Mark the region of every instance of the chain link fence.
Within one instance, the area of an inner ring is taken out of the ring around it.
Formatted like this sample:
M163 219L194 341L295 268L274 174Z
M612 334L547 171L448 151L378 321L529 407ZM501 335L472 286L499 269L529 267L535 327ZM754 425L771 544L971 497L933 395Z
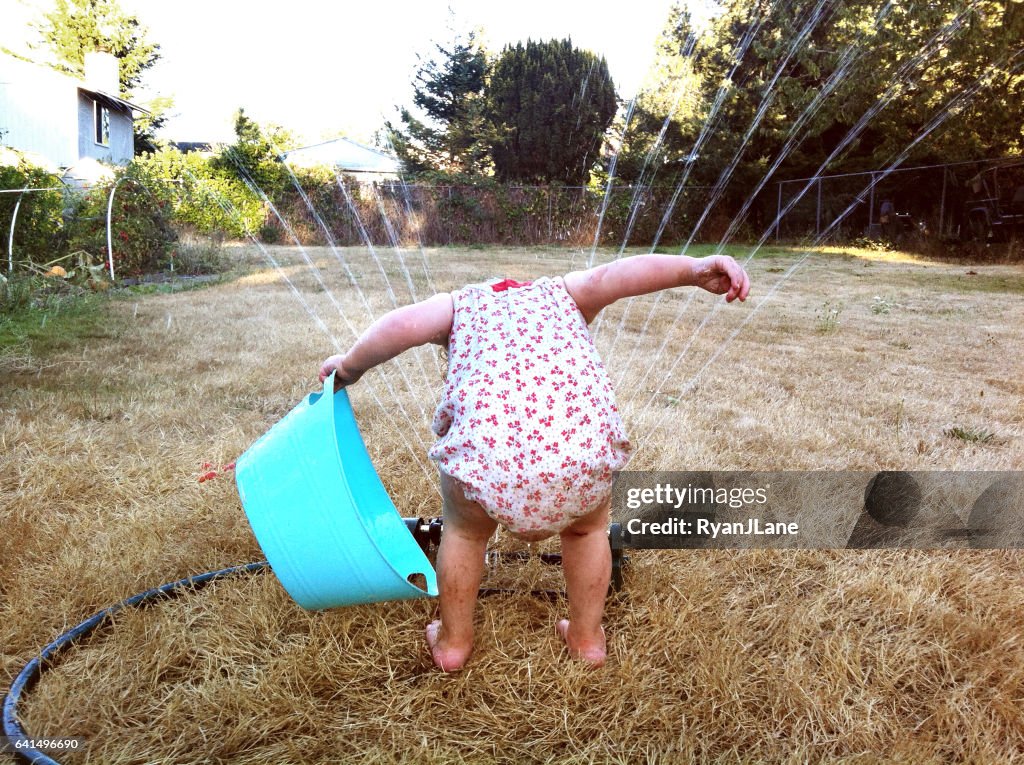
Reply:
M864 239L905 243L925 239L940 241L1007 238L1024 234L1024 159L1003 158L989 161L943 164L883 171L870 171L781 181L775 184L775 241L808 241L853 242Z

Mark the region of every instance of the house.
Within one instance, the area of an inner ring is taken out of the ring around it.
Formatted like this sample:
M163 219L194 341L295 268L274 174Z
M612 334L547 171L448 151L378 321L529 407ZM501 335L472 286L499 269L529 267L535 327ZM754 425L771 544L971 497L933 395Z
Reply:
M397 180L401 172L401 163L397 158L345 138L338 138L332 140L288 151L283 156L287 164L293 167L307 167L327 166L347 174L353 174L363 182Z
M80 185L87 185L110 175L109 165L127 164L134 156L133 113L147 111L119 97L118 58L106 53L89 53L85 57L86 78L82 80L22 59L0 53L0 144L23 152L43 167L64 175L67 181Z

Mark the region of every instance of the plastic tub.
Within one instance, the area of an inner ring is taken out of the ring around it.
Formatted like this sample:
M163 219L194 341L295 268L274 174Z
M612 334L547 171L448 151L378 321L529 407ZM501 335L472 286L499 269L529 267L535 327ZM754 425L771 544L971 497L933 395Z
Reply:
M271 568L292 599L303 608L311 610L366 603L437 596L436 574L390 499L373 466L357 426L346 391L333 392L334 374L325 381L323 393L312 393L250 447L236 462L236 481L245 513ZM425 577L426 591L409 581L414 574Z

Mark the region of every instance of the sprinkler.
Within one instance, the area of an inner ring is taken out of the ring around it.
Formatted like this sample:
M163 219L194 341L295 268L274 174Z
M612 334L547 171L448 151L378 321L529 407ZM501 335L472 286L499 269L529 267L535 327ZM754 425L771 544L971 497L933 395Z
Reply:
M403 518L405 525L425 555L435 552L441 541L443 534L443 519ZM608 535L611 553L612 571L609 594L620 593L623 587L622 568L630 559L622 553L625 547L621 525L617 522L610 524ZM488 550L485 555L486 565L491 566L507 562L526 562L535 556L530 551L496 551ZM558 553L540 553L536 555L542 564L553 565L562 565L562 556ZM553 600L564 597L564 592L548 590L533 590L532 595ZM492 588L480 588L480 596L500 594L518 594L515 590Z

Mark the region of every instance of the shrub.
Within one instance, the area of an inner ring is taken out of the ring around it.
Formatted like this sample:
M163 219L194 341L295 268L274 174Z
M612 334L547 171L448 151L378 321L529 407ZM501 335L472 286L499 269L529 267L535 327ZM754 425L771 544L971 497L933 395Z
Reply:
M110 237L116 277L135 276L169 267L170 250L176 236L168 217L169 202L153 192L147 184L136 175L130 166L117 177L110 215L111 224ZM107 261L108 255L107 212L112 187L108 185L93 188L78 194L75 199L67 226L67 247L71 253L85 253L91 261Z
M59 248L63 227L64 190L61 180L56 176L31 164L19 157L16 164L0 165L0 189L7 190L31 188L58 190L0 194L0 238L5 262L7 258L12 218L17 208L14 232L13 257L16 267L25 267L50 260Z
M206 243L182 244L177 246L172 253L174 270L177 274L189 276L222 273L227 267L227 260L224 255L220 242L208 242Z
M164 149L135 158L131 172L155 194L168 202L173 222L196 232L213 236L242 237L258 231L263 222L264 214L262 202L238 180L225 170L217 168L212 160L197 153L184 154L176 149Z

